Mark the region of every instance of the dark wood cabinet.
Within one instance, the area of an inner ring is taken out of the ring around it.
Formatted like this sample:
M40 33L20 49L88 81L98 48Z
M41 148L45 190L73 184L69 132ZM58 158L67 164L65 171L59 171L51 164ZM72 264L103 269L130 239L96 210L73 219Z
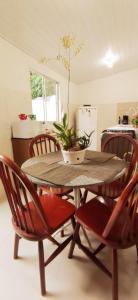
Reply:
M24 161L26 161L29 157L29 145L32 139L33 138L12 138L12 143L13 153L14 161L20 166L22 165Z

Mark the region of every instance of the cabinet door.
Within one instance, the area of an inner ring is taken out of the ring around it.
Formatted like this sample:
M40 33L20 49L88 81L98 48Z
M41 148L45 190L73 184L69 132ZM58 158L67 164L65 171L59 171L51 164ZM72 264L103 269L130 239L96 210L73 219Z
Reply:
M14 160L19 166L23 165L21 164L26 161L29 157L29 145L32 139L31 138L27 139L16 138L12 138L12 142L13 154Z

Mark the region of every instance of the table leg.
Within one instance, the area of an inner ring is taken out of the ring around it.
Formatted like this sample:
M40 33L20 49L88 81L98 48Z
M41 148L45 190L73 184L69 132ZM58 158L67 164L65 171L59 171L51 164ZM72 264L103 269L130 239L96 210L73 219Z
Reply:
M80 188L75 188L73 189L74 195L74 199L76 208L79 208L80 206L80 200L81 202L80 193Z

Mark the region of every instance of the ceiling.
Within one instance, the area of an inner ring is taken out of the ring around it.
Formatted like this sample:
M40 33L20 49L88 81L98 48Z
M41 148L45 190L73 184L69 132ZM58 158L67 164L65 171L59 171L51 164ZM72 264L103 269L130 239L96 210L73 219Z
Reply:
M26 53L38 60L45 56L48 57L54 57L58 54L59 40L63 35L70 34L76 37L76 44L83 43L83 47L79 55L74 58L71 62L71 80L77 83L82 83L99 78L105 77L118 72L138 67L138 0L17 0L0 0L0 36ZM105 66L101 64L101 60L109 48L121 57L111 70ZM65 76L66 74L64 67L57 62L52 61L48 63L48 67Z

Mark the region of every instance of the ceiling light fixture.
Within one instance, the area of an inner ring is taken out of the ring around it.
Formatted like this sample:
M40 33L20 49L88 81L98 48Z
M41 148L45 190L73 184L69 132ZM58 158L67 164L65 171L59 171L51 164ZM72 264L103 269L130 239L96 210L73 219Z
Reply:
M106 54L104 58L102 59L102 63L108 67L108 68L112 68L115 62L117 62L119 58L119 55L113 53L111 49L109 49Z

